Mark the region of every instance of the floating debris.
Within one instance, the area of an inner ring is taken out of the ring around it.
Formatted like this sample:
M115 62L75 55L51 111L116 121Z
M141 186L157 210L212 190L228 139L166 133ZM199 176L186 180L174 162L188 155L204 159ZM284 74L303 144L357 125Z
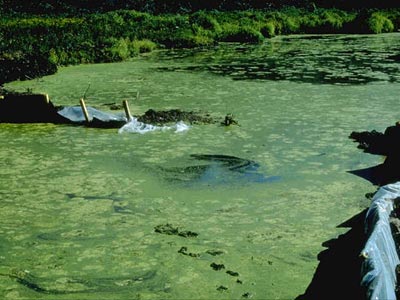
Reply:
M175 235L180 236L186 238L197 237L198 235L198 233L190 231L182 231L177 227L172 226L172 225L167 223L167 224L162 225L158 225L154 228L156 233L164 234L169 235Z
M182 121L191 124L211 124L217 122L209 114L201 115L201 113L190 111L189 112L178 109L174 109L162 111L157 111L152 109L148 109L143 115L137 117L139 122L147 123L159 125L163 125L169 123L174 123Z
M218 264L213 262L213 263L210 264L210 266L213 270L218 271L224 269L225 269L225 268L224 264Z
M222 285L218 287L217 290L218 291L224 291L228 290L228 288Z
M221 125L226 126L234 125L238 125L238 122L235 120L233 115L231 114L227 114L225 117L223 122L221 122Z
M183 248L182 246L178 252L179 253L183 254L183 255L192 257L196 258L201 256L199 255L201 254L195 253L188 252L188 251L187 247L183 246Z
M243 294L242 297L248 299L253 297L253 295L251 293L247 292Z
M234 271L229 270L227 271L226 272L226 273L234 277L238 277L239 275L239 273Z
M224 254L224 251L220 250L207 250L206 253L211 255L214 256L220 255Z

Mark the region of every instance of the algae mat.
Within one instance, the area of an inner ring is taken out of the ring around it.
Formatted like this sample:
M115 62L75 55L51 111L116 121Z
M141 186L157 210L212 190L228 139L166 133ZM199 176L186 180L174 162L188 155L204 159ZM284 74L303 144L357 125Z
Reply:
M314 58L319 53L344 46L342 36L325 38L323 43L307 38L276 40L261 46L225 45L213 50L160 52L124 63L74 66L62 69L58 74L34 81L11 83L11 87L21 90L28 88L47 92L56 104L72 105L77 103L89 84L86 103L103 109L107 103L130 99L132 113L141 114L150 108L163 110L175 108L208 112L217 118L232 112L241 126L222 127L218 124L194 125L184 132L158 131L145 134L119 133L113 129L95 129L47 124L0 124L0 296L6 299L228 299L292 299L305 291L318 264L317 255L323 250L322 243L346 231L335 227L369 205L363 194L374 189L369 183L346 172L378 163L380 159L360 152L348 138L351 131L381 129L398 120L394 109L400 88L392 72L398 66L384 49L376 48L381 44L396 45L397 35L378 36L364 36L353 42L379 54L373 64L381 66L377 75L372 70L369 75L380 80L341 82L301 81L299 77L271 78L267 76L254 78L235 76L253 71L267 53L284 61L284 56L299 50L305 67L328 68ZM278 180L243 180L243 176L229 176L230 169L210 168L207 161L194 161L195 155L235 156L252 162L257 176ZM218 67L241 62L235 72L217 72ZM340 65L329 72L341 72ZM134 100L138 90L141 98ZM314 64L306 64L312 57Z

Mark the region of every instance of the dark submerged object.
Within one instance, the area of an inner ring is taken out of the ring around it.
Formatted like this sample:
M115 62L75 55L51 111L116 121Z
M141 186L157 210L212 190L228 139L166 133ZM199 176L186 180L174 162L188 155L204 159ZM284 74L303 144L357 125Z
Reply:
M81 125L89 127L104 128L120 128L128 121L125 115L121 113L117 114L100 111L92 107L87 107L89 118L89 122L87 122L81 106L55 106L49 99L47 95L41 94L19 93L10 93L0 98L0 123L47 123L62 124ZM174 109L163 111L156 111L150 108L142 115L137 117L139 122L162 125L168 123L175 123L181 121L188 122L191 124L209 124L218 122L208 114L202 115L198 113L190 111L190 112ZM121 108L114 103L106 104L112 109Z
M90 127L109 128L119 128L125 124L127 120L123 115L114 114L103 112L91 107L87 107L91 119L90 122L86 122L81 106L62 107L64 106L55 106L49 99L47 95L37 94L6 94L0 101L0 123L48 123L61 124L82 125Z
M67 121L57 113L58 109L49 100L46 95L20 94L7 94L0 99L0 122L7 123L63 123Z
M213 186L223 184L235 184L258 183L273 182L279 180L281 176L266 176L262 173L258 172L260 165L254 161L233 156L224 155L202 154L192 154L190 157L195 160L204 162L206 163L192 165L183 167L178 167L162 169L165 173L166 179L172 182L182 183L189 186L196 185L202 185Z
M216 123L209 115L202 116L192 111L188 112L177 109L173 109L164 111L156 111L152 109L148 109L143 115L138 117L138 121L145 123L148 123L161 125L167 123L175 123L181 121L189 122L191 124L203 124Z
M364 169L349 171L351 173L368 180L376 185L385 185L400 180L400 123L395 123L397 125L388 127L383 134L374 130L370 132L367 131L363 132L353 132L350 134L350 138L359 143L358 148L362 149L367 153L386 156L384 163L379 165Z
M223 122L221 122L221 125L226 126L234 125L238 125L238 122L235 120L233 115L231 114L227 114L225 117Z

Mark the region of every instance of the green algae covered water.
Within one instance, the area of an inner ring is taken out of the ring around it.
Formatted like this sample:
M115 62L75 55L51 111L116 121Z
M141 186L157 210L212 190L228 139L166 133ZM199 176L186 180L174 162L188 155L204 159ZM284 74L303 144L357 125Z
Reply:
M36 92L46 92L57 105L76 105L89 85L86 104L106 110L107 104L129 99L133 114L141 114L150 108L160 110L176 108L207 113L222 121L227 112L233 114L240 126L223 127L218 124L194 125L184 132L156 131L143 134L51 124L0 124L0 297L6 299L243 299L292 299L303 293L309 284L318 264L317 255L323 250L322 243L346 231L336 227L369 205L364 193L375 191L370 183L347 172L381 163L381 158L361 153L347 136L353 131L382 130L400 119L397 108L400 91L399 60L400 34L368 36L292 36L275 38L259 46L223 45L211 50L162 51L124 63L73 66L61 69L58 74L31 81L11 83L8 87L23 91L29 88ZM197 159L193 154L221 158L232 156L251 162L252 170L237 169L229 165Z

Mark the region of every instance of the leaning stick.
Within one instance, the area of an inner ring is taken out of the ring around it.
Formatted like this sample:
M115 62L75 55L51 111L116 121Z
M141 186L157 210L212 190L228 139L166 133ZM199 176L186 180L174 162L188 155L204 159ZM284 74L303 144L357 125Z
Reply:
M123 100L123 105L125 112L126 117L129 122L132 118L131 111L130 113L129 105L127 100Z
M80 99L80 104L85 118L86 122L90 122L89 116L85 103L83 98Z

